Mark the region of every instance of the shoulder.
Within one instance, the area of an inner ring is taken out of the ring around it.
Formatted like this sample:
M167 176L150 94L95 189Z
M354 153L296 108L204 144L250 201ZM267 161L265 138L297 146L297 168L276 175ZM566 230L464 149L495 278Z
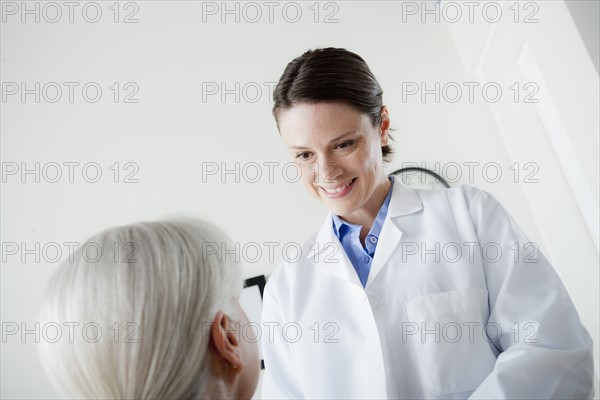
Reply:
M462 200L467 208L472 218L475 223L480 223L487 219L493 218L510 219L510 217L507 211L496 197L491 193L476 187L462 184L453 189L462 196Z
M430 224L437 223L442 225L453 224L457 226L459 230L472 229L479 234L483 229L500 228L514 223L510 215L494 195L480 188L466 184L460 184L447 188L431 190L425 189L407 189L417 194L423 204L423 213L419 215Z
M509 230L518 230L518 226L508 211L497 198L496 196L489 192L474 186L464 184L460 184L450 188L441 190L447 198L454 216L461 215L465 218L469 218L476 232L479 234L486 232L494 232L498 233Z
M266 288L270 291L289 292L295 275L308 263L312 260L311 256L315 250L318 235L322 227L314 231L310 236L300 243L294 242L287 243L285 250L282 251L282 259L276 267L267 282Z
M490 193L471 185L465 184L459 184L449 188L433 189L417 189L406 184L400 179L396 177L394 181L394 187L392 201L396 203L400 203L402 212L414 211L418 210L421 204L425 207L429 207L442 206L448 203L452 208L461 207L471 208L474 203L481 202L497 201Z
M459 184L450 188L432 189L434 190L424 189L413 189L419 196L423 202L446 202L463 204L470 208L474 200L480 200L481 198L485 199L493 196L489 193L477 187L466 184Z
M425 206L436 204L447 203L452 209L461 208L465 208L470 212L481 210L483 208L497 207L502 205L494 195L484 190L474 186L466 184L460 184L447 188L430 190L424 189L413 189L419 196Z

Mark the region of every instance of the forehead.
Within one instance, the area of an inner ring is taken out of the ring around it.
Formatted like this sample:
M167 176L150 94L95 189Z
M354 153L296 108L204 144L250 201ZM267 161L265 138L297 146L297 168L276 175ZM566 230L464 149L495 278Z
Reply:
M314 143L325 143L339 136L351 131L362 130L369 121L369 117L350 106L342 103L302 103L293 106L289 109L282 112L279 117L279 126L282 137L289 146L303 146Z

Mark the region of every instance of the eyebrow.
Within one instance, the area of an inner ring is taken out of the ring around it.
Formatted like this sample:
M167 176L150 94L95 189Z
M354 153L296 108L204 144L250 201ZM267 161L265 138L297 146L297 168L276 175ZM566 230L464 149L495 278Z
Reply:
M358 132L358 130L352 130L338 136L330 141L330 144L339 140L351 134ZM308 149L307 147L301 146L291 146L288 148L293 149Z

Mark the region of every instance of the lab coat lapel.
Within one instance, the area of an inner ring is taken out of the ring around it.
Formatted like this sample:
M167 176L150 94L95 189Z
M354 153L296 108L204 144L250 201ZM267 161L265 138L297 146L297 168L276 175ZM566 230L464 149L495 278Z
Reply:
M338 278L356 285L363 288L359 278L343 248L339 240L333 231L333 225L332 214L329 213L323 225L317 234L315 242L307 256L315 263L318 268Z
M390 201L388 208L388 212L384 221L369 274L366 286L368 287L387 262L394 251L399 245L403 233L400 227L399 217L419 211L423 208L422 202L418 193L414 190L402 183L400 179L394 176L394 184Z

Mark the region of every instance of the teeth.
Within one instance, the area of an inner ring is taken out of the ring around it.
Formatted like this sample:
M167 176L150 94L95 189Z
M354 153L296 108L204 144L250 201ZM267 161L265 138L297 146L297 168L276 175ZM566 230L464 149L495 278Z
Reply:
M340 193L352 183L352 180L340 187L331 189L323 188L327 193L331 194Z

